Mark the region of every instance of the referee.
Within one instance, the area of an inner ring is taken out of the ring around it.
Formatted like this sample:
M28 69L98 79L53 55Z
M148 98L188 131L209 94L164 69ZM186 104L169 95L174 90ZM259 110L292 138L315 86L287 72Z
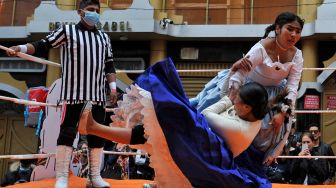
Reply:
M104 123L106 98L105 91L105 82L108 81L110 87L111 103L114 105L117 99L116 86L116 77L113 62L113 57L110 39L107 34L99 30L94 26L99 22L100 4L98 0L82 0L79 5L77 12L80 17L80 22L75 25L63 25L45 38L41 40L26 44L10 47L16 52L6 52L10 56L15 56L17 52L32 54L36 52L47 53L50 48L60 48L61 53L62 75L62 86L60 100L66 104L65 113L60 132L57 142L56 159L56 188L68 188L68 183L69 165L73 150L72 146L77 132L77 125L84 107L88 101L92 103L92 112L94 120L102 124ZM89 157L89 174L87 180L87 187L110 187L109 183L105 182L100 175L100 166L104 143L104 139L93 135L88 135Z

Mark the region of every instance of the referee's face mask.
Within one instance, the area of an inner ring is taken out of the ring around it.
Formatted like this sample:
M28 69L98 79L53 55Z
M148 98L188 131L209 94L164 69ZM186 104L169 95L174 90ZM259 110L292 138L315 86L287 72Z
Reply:
M92 5L90 5L85 8L86 9L81 9L81 10L83 13L81 15L85 23L89 25L89 26L93 26L98 23L100 18L99 11L100 11L98 6Z

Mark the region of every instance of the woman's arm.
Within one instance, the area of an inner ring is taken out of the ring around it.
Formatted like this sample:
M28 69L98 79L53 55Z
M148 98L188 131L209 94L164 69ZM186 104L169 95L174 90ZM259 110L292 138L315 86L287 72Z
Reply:
M231 118L227 116L219 115L223 112L232 106L232 103L228 96L224 96L223 98L216 103L203 110L202 113L206 119L209 125L216 133L220 134L228 130L235 131L240 131L240 126L237 126L237 123L239 123L239 121L233 117Z
M258 43L252 47L246 56L236 62L232 68L231 71L235 72L234 73L229 79L229 81L228 85L230 98L234 98L240 86L244 84L245 80L250 72L256 68L256 66L263 63L263 53L261 48L261 44Z
M202 111L202 114L206 116L207 114L212 113L219 114L227 109L233 105L231 100L230 100L228 96L224 96L224 97L219 100L219 101L208 107Z
M222 135L224 134L222 133L228 132L228 131L232 133L233 132L239 132L243 131L241 129L240 123L237 119L225 117L215 113L209 112L205 114L204 115L211 129L222 137L226 137Z
M300 51L296 53L300 53L294 58L294 65L290 68L289 73L289 75L287 79L287 85L288 93L287 98L291 99L294 106L297 96L297 91L299 86L302 73L303 65L303 61L302 52Z

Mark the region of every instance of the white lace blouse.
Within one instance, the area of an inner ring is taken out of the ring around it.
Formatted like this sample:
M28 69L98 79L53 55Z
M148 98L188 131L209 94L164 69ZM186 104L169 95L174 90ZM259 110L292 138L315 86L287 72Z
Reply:
M275 62L270 58L261 42L258 42L251 48L247 55L249 55L249 58L253 65L250 72L246 72L239 70L231 77L229 82L229 86L231 86L233 82L237 82L240 86L244 83L246 78L259 83L265 86L278 86L284 78L288 80L286 86L289 92L288 97L291 101L296 101L297 94L297 90L299 85L300 80L303 66L303 59L301 50L297 49L295 55L291 61L282 63L277 61Z

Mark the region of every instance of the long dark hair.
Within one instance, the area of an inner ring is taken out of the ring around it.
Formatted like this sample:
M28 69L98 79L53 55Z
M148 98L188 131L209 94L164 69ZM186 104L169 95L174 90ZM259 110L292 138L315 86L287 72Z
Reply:
M271 25L270 25L265 29L265 33L263 37L264 38L266 38L269 34L270 32L275 30L277 25L281 28L286 24L291 22L296 21L300 24L302 30L304 25L304 20L300 18L300 17L295 14L291 12L284 12L280 14L279 14L275 20L275 22Z
M246 104L252 107L252 114L253 114L255 118L260 120L263 119L266 114L269 110L268 99L268 94L265 88L261 84L253 82L243 85L239 90L239 95L242 101Z

